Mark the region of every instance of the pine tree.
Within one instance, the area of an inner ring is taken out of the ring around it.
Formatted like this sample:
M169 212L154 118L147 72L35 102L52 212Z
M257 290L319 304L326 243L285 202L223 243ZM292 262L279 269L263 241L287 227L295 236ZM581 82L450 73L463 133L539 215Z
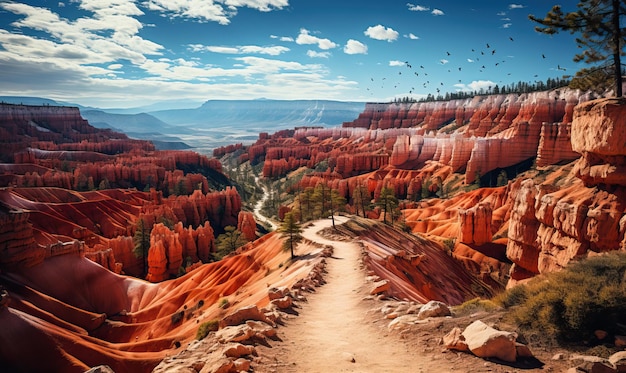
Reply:
M617 0L580 0L577 6L578 10L572 12L564 13L559 5L555 5L549 13L542 19L529 15L530 19L540 24L535 30L545 34L552 35L562 31L567 31L573 34L581 34L575 40L582 52L575 55L574 62L584 61L585 63L592 64L604 61L605 65L591 71L583 71L584 74L610 67L613 77L607 76L608 80L614 85L616 97L622 97L621 53L623 48L623 39L626 35L626 30L620 26L620 17L626 15L626 8L623 1Z
M332 221L332 225L335 229L335 221L334 216L336 212L343 211L345 206L346 202L345 198L339 194L338 190L334 189L330 189L329 195L330 209L330 214Z
M301 234L302 230L301 226L296 220L292 211L285 214L282 224L279 229L279 231L281 234L281 238L285 239L283 246L285 249L289 249L291 254L291 258L294 259L295 257L294 250L294 246L298 244L303 238Z
M391 218L391 223L393 224L395 213L398 207L398 200L395 195L393 189L387 187L383 187L377 200L376 201L376 206L380 207L383 212L383 220L386 225L387 223L387 216L389 215Z
M151 227L149 227L147 222L142 218L144 217L139 217L136 224L135 231L133 238L134 247L133 252L136 258L141 258L143 265L143 275L147 274L147 264L148 254L150 246L150 241Z
M353 201L357 215L359 215L359 207L360 209L362 217L366 217L366 211L370 209L371 197L369 192L366 186L362 184L358 184L355 188L353 192Z
M226 226L224 229L224 233L219 235L216 240L216 253L213 254L214 259L220 260L238 248L242 246L248 242L242 232L233 226Z

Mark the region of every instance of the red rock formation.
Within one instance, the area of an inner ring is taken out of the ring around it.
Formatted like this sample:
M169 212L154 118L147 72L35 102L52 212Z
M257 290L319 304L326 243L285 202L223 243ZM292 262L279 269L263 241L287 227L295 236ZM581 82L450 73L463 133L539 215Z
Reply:
M615 185L626 185L626 148L623 143L626 138L626 101L622 98L612 98L585 103L576 107L572 128L572 149L582 155L577 165L576 174L588 185L608 184Z
M32 226L28 221L29 215L24 212L7 210L0 205L0 267L31 267L41 263L44 259L46 254L46 249L35 242Z
M492 229L491 225L492 215L492 210L490 205L486 203L479 203L468 209L458 209L459 223L459 241L466 244L472 244L481 245L492 241Z
M256 222L253 213L244 211L240 211L238 216L238 220L237 229L242 232L243 236L245 237L247 241L253 241L257 238L256 233Z
M582 154L572 172L586 184L602 186L593 188L585 187L579 180L571 179L560 189L548 184L537 185L531 180L525 181L515 201L511 214L507 255L515 264L512 269L510 286L535 274L557 270L567 265L569 261L598 252L617 250L623 247L625 232L622 222L626 208L626 192L623 188L623 175L619 170L626 154L623 148L624 124L625 101L619 99L603 99L582 104L576 107L572 125L572 148Z

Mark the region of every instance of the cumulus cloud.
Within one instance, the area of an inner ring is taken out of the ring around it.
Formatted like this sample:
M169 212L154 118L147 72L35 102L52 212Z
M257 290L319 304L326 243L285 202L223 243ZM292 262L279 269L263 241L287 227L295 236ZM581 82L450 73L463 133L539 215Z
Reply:
M307 56L313 58L329 58L330 56L330 52L321 52L310 50L307 51Z
M407 6L410 11L427 11L431 9L428 7L415 4L407 3Z
M269 47L251 45L243 46L206 46L198 44L192 44L188 46L192 51L197 52L206 51L215 53L230 54L261 54L270 55L274 56L279 55L290 50L289 48L281 46L267 46Z
M350 41L349 39L344 47L344 53L349 54L367 54L368 50L368 46L356 40L352 39L350 39Z
M410 39L413 40L417 40L420 38L412 33L408 33L410 34L405 35L405 37Z
M438 9L433 9L433 12L432 10L431 14L437 16L441 16L445 14L442 10Z
M320 38L310 34L311 33L307 30L303 28L300 31L300 32L295 41L297 44L304 45L317 45L319 49L326 50L331 49L337 47L337 44L328 39L324 38Z
M389 62L389 66L393 67L400 66L404 66L405 64L404 62L396 60L392 60L390 61Z
M461 83L453 85L457 88L458 91L474 91L487 90L491 87L492 89L496 84L495 82L488 80L480 80L476 81L472 81L471 83L467 84Z
M521 4L517 4L511 3L513 4L509 4L508 8L511 9L521 9L527 7Z
M287 0L227 0L223 1L215 0L180 0L176 1L166 0L146 0L141 4L151 10L160 12L173 18L186 18L196 20L202 22L217 22L224 25L230 24L230 19L237 15L237 9L243 7L251 8L263 12L268 12L274 10L279 10L289 5Z
M391 28L385 27L379 24L379 25L367 27L369 28L363 33L373 39L380 40L385 40L391 42L397 40L399 33Z

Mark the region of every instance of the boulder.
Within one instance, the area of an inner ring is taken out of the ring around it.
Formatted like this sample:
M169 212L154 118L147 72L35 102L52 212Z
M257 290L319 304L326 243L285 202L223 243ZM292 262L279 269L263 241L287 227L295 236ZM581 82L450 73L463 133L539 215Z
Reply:
M510 332L500 331L491 327L479 320L471 324L464 330L462 334L470 351L476 356L484 358L496 358L508 362L515 362L517 357L516 340L516 334Z
M431 317L441 317L450 316L451 314L450 310L447 305L441 302L437 301L430 301L421 307L417 315L418 320L422 320Z
M387 280L382 280L375 283L370 293L372 295L380 294L385 292L389 290L390 288L390 282Z
M469 351L468 346L462 333L463 333L461 329L457 327L455 327L447 334L443 338L443 343L445 347L452 350L465 351Z
M626 372L626 351L620 351L616 353L615 353L609 357L609 361L615 368L617 372L622 373Z
M220 329L229 326L239 325L243 323L248 320L252 320L261 321L266 323L270 325L274 325L274 323L266 317L266 315L255 305L251 305L249 306L240 308L229 314L222 319L219 323Z
M221 343L236 342L241 342L246 341L256 335L255 331L249 326L245 324L233 326L228 326L222 329L218 330L215 334L216 339Z

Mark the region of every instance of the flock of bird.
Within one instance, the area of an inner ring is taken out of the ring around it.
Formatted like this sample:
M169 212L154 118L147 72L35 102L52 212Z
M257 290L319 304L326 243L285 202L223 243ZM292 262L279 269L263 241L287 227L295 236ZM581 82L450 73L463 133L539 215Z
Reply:
M499 59L496 55L496 49L486 42L486 48L479 50L471 48L472 55L467 58L467 63L476 64L478 72L482 73L486 71L492 66L496 68L502 66L507 62L506 59ZM414 67L412 63L408 61L404 61L404 66L417 78L424 89L428 89L434 85L438 96L441 92L441 87L445 84L442 82L435 83L430 81L429 75L424 65ZM384 77L378 81L374 78L370 78L371 87L365 88L373 95L374 85L379 84L381 88L385 88L385 84L388 80ZM454 71L463 72L463 67L459 67L446 69L449 74ZM402 85L403 81L398 81L392 86L395 90ZM449 61L443 58L439 61L439 65L447 65ZM417 91L413 84L408 91L409 95ZM565 71L567 69L558 65L556 70ZM447 51L445 57L449 57L453 54ZM509 36L508 39L510 42L514 42L514 38ZM546 60L546 55L542 53L541 58ZM397 75L402 76L403 71L399 71ZM458 79L458 83L462 83L462 79ZM508 72L507 75L510 76L512 72ZM537 78L538 74L533 76Z

